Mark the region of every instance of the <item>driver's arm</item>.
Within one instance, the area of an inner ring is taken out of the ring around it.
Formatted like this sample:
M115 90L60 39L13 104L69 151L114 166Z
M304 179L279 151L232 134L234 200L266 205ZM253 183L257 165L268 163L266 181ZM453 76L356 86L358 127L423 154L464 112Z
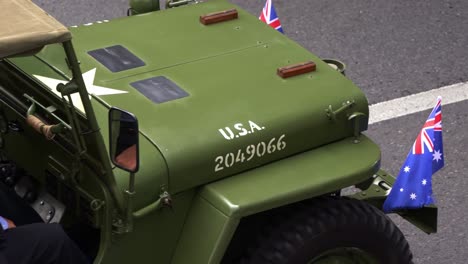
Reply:
M10 220L1 216L0 217L0 223L2 227L3 230L12 229L10 228L14 228L17 226L13 223L14 222Z

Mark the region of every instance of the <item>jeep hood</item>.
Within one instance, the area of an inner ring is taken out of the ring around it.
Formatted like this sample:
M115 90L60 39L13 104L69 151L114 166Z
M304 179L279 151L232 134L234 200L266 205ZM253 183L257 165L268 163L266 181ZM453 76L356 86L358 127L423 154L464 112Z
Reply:
M158 149L167 164L170 191L176 192L237 173L354 135L352 124L348 119L350 114L359 112L368 115L368 106L364 95L353 83L309 52L280 33L262 23L255 17L225 1L209 1L204 3L110 21L103 21L70 29L83 72L93 72L93 85L114 91L97 93L104 106L115 106L133 113L137 116L141 133ZM277 68L307 61L316 62L316 71L285 79L277 75ZM225 10L235 8L239 11L240 18L207 26L199 22L200 15ZM49 46L37 56L61 70L67 72L63 57L58 55L59 47ZM351 107L345 107L332 118L326 110L330 108L335 111L350 101ZM99 56L110 56L107 61Z

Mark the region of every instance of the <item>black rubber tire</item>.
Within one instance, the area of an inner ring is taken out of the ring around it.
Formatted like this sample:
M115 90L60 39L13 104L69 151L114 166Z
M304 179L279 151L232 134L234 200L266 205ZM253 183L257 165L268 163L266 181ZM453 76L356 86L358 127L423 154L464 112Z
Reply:
M384 214L376 208L364 202L352 199L340 197L328 197L315 199L298 205L276 216L271 222L273 222L268 229L269 231L259 237L255 244L242 259L241 263L262 264L304 264L327 251L338 248L357 248L373 256L381 264L403 264L412 263L412 255L405 237L395 224Z

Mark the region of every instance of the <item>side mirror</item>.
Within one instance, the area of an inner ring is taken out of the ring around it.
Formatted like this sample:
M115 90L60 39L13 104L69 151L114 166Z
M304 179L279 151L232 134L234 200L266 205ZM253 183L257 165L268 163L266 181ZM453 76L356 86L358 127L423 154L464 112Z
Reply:
M139 168L139 145L138 136L139 134L137 118L132 113L113 107L109 111L109 132L110 156L112 163L116 166L131 173L137 172Z

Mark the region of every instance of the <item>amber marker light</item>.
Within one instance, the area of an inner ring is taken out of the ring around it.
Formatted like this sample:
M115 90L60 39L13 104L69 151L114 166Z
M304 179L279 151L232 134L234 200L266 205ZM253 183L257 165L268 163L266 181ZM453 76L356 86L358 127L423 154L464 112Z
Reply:
M200 22L205 25L209 25L212 24L226 21L236 19L238 18L238 13L236 9L231 9L222 11L219 12L211 13L200 16Z
M287 78L310 72L312 72L316 70L316 64L311 61L307 61L309 62L305 62L291 65L283 67L277 69L277 74L284 79L285 78Z

